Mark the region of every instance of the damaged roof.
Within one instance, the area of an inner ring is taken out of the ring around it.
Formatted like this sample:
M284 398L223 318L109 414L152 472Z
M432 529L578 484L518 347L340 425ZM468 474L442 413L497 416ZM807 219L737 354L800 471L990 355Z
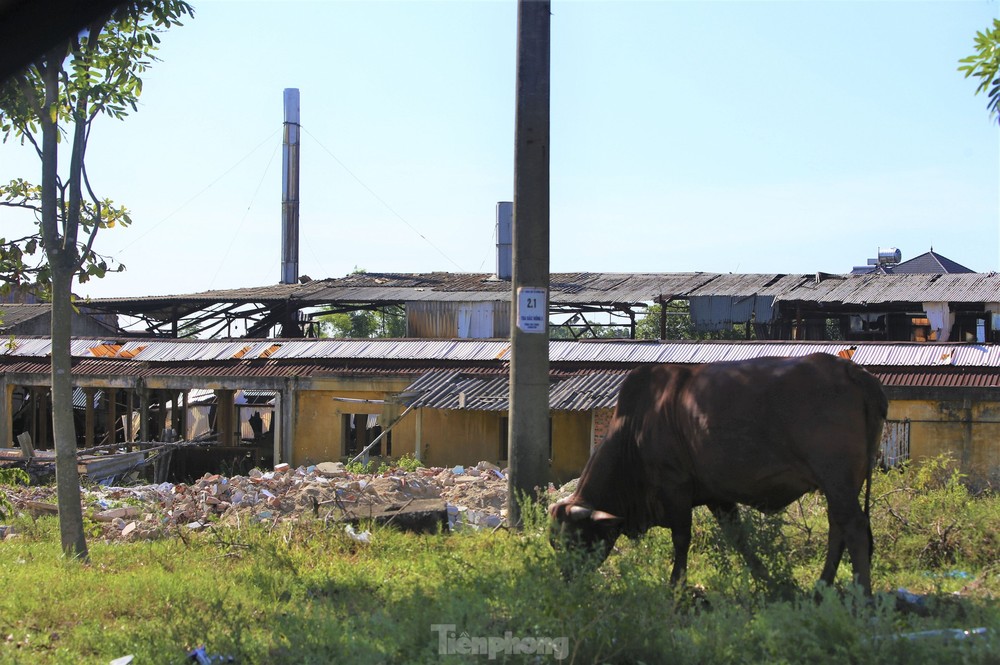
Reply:
M436 339L193 340L189 339L151 339L122 341L76 338L71 341L71 356L81 361L106 360L105 367L120 362L166 365L264 361L276 366L329 361L384 362L482 363L503 364L510 361L509 340ZM738 360L767 356L790 357L819 352L849 356L862 365L925 367L946 365L1000 368L1000 345L964 343L792 341L671 341L614 339L577 341L549 340L549 362L564 365L600 365L605 366L662 363L696 364ZM46 337L18 337L10 338L0 349L0 359L48 359L52 341Z
M601 273L579 272L550 274L550 304L585 304L603 305L648 303L660 299L684 299L707 296L747 297L753 295L773 296L776 301L798 301L868 304L891 302L1000 302L1000 273L830 275L826 274L724 274L700 272L670 273ZM269 306L288 305L300 308L333 304L397 304L415 301L510 301L512 284L488 273L367 273L295 284L209 291L186 295L91 299L88 304L96 308L157 314L169 318L200 310L210 303L259 304Z

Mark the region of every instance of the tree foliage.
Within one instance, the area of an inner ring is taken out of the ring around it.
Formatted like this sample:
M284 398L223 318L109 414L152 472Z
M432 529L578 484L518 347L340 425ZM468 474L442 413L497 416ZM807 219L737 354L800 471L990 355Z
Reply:
M136 109L142 86L141 76L155 59L161 32L180 23L182 17L192 15L192 7L182 0L140 0L123 4L70 39L51 48L21 72L0 84L0 129L4 142L14 139L33 147L42 165L38 185L21 178L0 187L0 205L32 212L37 232L9 241L4 238L0 274L6 274L7 286L33 277L51 297L51 372L53 436L55 441L57 492L62 550L67 557L87 559L88 554L83 527L72 403L72 360L70 356L72 281L104 276L110 265L93 250L98 230L131 223L128 212L95 192L87 171L85 159L94 119L102 115L121 120ZM61 158L67 156L68 168L60 170ZM43 259L37 256L39 244L44 251Z
M7 289L13 284L34 283L44 296L51 288L53 257L43 251L43 210L48 185L56 213L49 240L58 248L80 284L125 266L97 253L93 246L99 230L131 225L130 211L93 191L85 160L93 122L100 114L121 120L137 108L143 74L154 61L162 30L180 24L180 19L194 11L188 3L176 0L143 1L126 3L102 20L85 27L75 38L53 48L21 72L0 83L0 134L4 142L17 141L34 149L45 168L44 132L52 132L55 144L49 147L52 165L49 185L45 184L45 174L35 183L20 177L0 186L0 207L19 209L32 215L35 231L11 237L0 237L0 280ZM68 152L68 169L61 173L55 165Z
M401 338L406 336L406 323L405 316L402 312L382 310L375 311L363 310L326 314L319 317L321 337L348 338Z
M994 19L992 28L977 33L975 40L976 53L960 60L961 65L958 69L965 72L965 78L975 77L979 82L975 94L986 92L988 97L987 107L992 117L1000 124L1000 19Z
M729 339L736 340L749 339L747 335L746 324L734 324L731 329L714 332L698 331L690 317L689 303L685 301L668 301L666 305L666 340L707 340L714 339L725 340ZM636 339L660 339L661 327L661 319L664 315L664 309L658 302L649 306L645 317L637 321L636 328Z

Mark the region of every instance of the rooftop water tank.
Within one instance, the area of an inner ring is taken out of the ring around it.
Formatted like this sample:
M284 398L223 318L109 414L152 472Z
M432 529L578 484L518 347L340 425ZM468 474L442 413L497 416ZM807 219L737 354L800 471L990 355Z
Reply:
M901 253L899 249L895 248L880 248L878 250L878 262L880 265L891 264L897 264L901 262Z

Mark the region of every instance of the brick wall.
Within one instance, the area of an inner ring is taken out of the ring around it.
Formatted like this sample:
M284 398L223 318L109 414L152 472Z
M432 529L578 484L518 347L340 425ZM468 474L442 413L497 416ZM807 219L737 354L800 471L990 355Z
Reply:
M609 425L613 415L614 409L609 408L605 409L596 409L593 414L593 441L595 447L603 442L608 430Z

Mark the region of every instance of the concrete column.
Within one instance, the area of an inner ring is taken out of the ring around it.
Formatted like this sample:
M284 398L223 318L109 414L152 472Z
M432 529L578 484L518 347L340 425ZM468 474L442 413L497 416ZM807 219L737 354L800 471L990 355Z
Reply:
M508 524L519 527L521 520L520 502L523 495L534 499L538 490L546 487L549 474L548 454L549 428L548 290L549 286L549 202L550 2L546 0L518 0L515 147L513 262L510 382L510 407Z
M0 375L0 447L13 447L12 422L12 402L13 386L8 385L6 375Z

